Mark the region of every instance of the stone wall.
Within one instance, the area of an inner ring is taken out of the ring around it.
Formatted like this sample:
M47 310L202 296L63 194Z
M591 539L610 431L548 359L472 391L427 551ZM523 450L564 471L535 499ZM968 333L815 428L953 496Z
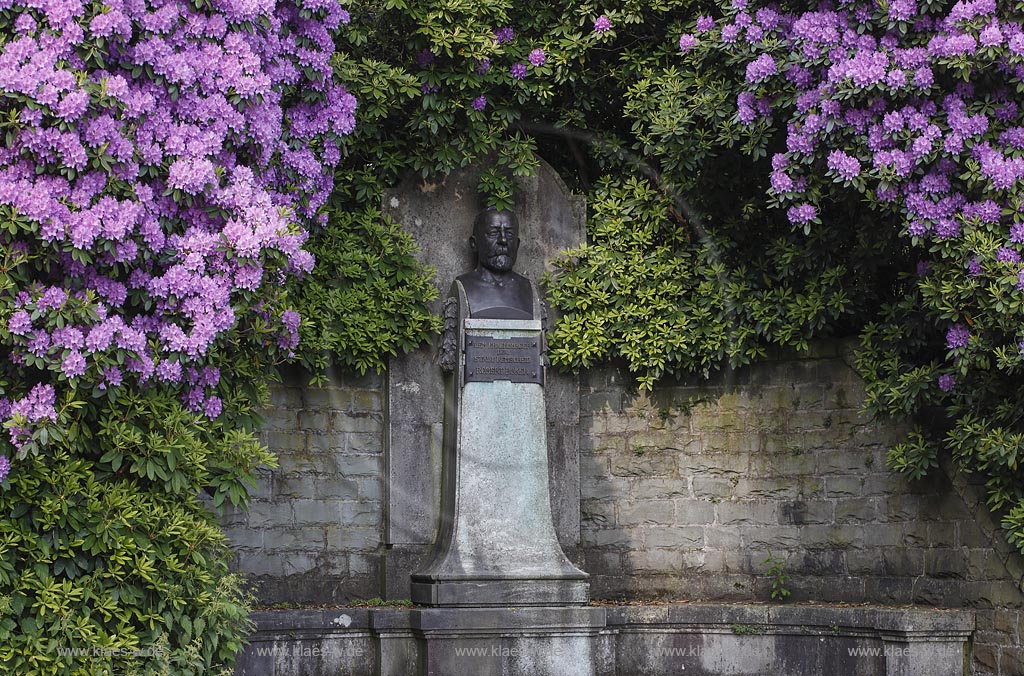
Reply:
M580 458L583 568L593 575L592 594L596 599L674 599L753 602L768 601L770 586L764 562L769 550L782 560L792 601L939 605L976 608L977 628L972 649L974 674L1024 675L1024 570L984 507L984 492L947 465L925 482L909 482L885 469L885 449L904 432L894 425L876 425L858 415L863 386L849 366L848 346L828 343L803 358L779 358L706 380L683 381L638 395L628 376L612 369L582 374ZM339 605L351 600L384 596L386 484L384 378L335 374L325 388L306 387L307 377L295 371L274 391L264 436L281 465L262 474L249 514L229 514L225 523L238 552L237 566L259 584L260 604Z
M237 552L237 566L254 581L260 604L318 605L381 596L380 575L384 485L382 377L369 375L364 377L334 373L324 387L308 387L308 375L296 370L286 373L282 383L272 387L271 409L265 413L264 440L280 461L277 468L262 471L248 514L232 511L223 522Z
M581 503L584 568L593 575L593 597L612 599L665 598L744 601L769 600L771 584L765 560L770 554L782 560L791 601L915 604L980 607L974 651L975 673L1024 674L1024 655L1021 648L1022 566L992 525L974 487L959 478L954 486L939 469L927 481L911 482L885 469L886 448L905 432L898 425L873 423L859 415L863 385L849 366L849 346L837 343L820 346L806 358L771 360L704 381L696 379L657 389L651 394L636 394L628 377L614 370L590 372L582 383Z

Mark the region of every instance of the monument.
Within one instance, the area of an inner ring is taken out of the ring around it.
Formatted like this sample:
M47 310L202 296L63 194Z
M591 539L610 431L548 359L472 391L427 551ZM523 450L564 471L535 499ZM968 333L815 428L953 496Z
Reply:
M444 329L437 361L446 374L444 412L441 523L430 564L412 576L412 600L421 605L439 606L580 605L589 601L588 575L574 566L563 553L553 523L549 487L545 400L544 310L533 283L513 270L520 244L518 222L513 212L488 209L477 215L469 242L477 258L476 268L456 278L444 307Z

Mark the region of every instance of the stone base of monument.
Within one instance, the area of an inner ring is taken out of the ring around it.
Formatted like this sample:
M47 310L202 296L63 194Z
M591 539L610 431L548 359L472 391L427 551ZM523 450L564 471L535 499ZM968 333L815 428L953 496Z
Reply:
M252 614L258 629L238 661L237 676L680 676L823 676L962 676L976 619L972 610L939 610L934 608L806 605L711 604L687 603L658 605L504 608L402 608L263 611Z
M507 579L498 580L468 579L463 580L449 579L437 579L421 582L413 581L411 585L412 602L417 604L438 607L506 606L549 606L586 604L589 600L589 583L582 580Z
M447 382L444 445L443 510L433 559L424 569L411 576L411 598L414 603L437 607L581 605L589 601L589 576L571 563L562 551L553 524L550 497L542 347L543 329L541 320L468 319L468 306L460 285L455 285L458 303L457 325L464 327L457 337L457 363ZM535 317L542 313L538 300Z

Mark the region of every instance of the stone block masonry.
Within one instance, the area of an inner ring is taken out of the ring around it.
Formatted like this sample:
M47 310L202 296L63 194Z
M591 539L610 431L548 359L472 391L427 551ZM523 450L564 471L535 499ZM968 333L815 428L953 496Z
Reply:
M278 457L279 467L262 471L249 511L227 514L224 524L237 553L236 564L255 583L259 604L321 605L381 596L380 563L383 520L384 465L383 454L384 418L381 377L334 373L324 387L308 387L309 375L295 369L286 373L281 384L273 386L271 405L265 416L264 441Z
M906 431L890 423L876 424L858 414L864 388L849 364L849 345L825 342L801 358L776 358L711 379L685 380L639 395L627 373L596 369L582 375L579 454L582 567L591 574L594 599L635 600L667 598L697 601L763 602L769 599L768 552L781 559L792 601L926 605L974 608L977 626L971 645L972 675L1021 676L1024 672L1024 567L986 510L984 488L946 464L925 482L909 482L885 468L886 449ZM249 513L227 514L224 523L238 553L237 567L258 583L261 604L324 605L383 595L386 406L384 378L335 374L324 388L307 387L308 376L292 371L274 391L263 437L279 458L279 467L262 473Z
M826 343L802 358L776 358L706 380L694 378L638 394L629 375L614 370L592 371L581 380L581 521L585 569L593 575L592 594L595 599L628 600L663 598L714 601L768 601L770 596L769 554L781 561L791 601L911 604L979 608L973 660L973 674L1023 674L1021 565L993 525L975 488L948 468L921 482L910 482L885 468L886 450L907 431L897 424L873 422L860 413L864 385L850 367L850 343Z

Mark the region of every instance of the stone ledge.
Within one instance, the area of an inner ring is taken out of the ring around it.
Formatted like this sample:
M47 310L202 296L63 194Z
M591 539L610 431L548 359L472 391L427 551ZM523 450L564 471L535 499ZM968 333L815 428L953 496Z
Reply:
M681 666L696 676L742 676L771 673L781 676L819 676L824 672L855 676L964 676L965 654L975 626L975 611L914 607L678 603L646 606L525 607L484 608L347 608L304 610L261 611L251 615L258 628L235 673L239 676L450 676L461 673L514 676L659 676L679 673Z

